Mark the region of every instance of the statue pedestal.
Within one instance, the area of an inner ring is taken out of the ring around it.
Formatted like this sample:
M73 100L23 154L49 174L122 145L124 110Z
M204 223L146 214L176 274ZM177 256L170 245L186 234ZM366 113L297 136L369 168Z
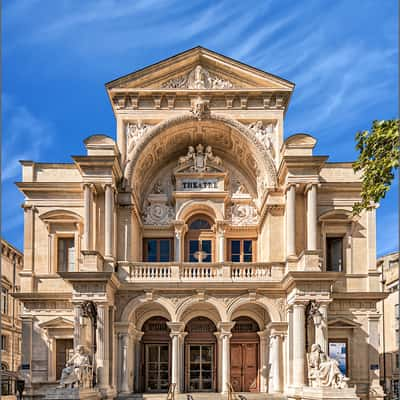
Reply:
M288 399L314 400L360 400L356 393L355 388L347 388L339 389L327 387L309 387L305 386L297 389L295 389L292 393L288 395Z
M45 399L48 400L97 400L101 399L101 394L97 388L54 388L47 392Z

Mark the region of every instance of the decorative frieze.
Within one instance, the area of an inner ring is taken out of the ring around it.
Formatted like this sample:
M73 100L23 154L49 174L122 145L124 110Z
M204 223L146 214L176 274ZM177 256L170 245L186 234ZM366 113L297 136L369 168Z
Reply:
M233 83L228 80L222 78L208 71L207 69L200 65L198 65L188 73L169 80L163 84L162 83L162 88L171 89L230 89L234 87Z

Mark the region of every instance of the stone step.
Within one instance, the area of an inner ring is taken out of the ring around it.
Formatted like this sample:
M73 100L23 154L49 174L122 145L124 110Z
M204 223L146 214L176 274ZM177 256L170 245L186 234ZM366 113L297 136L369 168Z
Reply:
M188 395L191 395L193 400L228 400L228 394L214 393L196 393L183 393L175 395L175 400L188 400ZM287 397L283 395L276 395L261 393L235 393L234 400L287 400ZM116 399L118 400L167 400L167 396L166 392L161 394L133 394L121 396ZM239 396L243 396L242 398Z

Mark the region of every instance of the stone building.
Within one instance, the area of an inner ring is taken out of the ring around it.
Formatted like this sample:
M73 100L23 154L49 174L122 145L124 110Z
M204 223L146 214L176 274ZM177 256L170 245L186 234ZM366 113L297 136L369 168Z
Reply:
M105 84L116 120L116 140L98 133L85 139L86 155L73 156L71 164L54 164L22 161L22 181L17 185L24 194L25 233L24 268L21 277L23 308L23 363L27 379L27 394L48 393L59 379L66 360L77 345L84 345L93 361L94 386L105 399L135 393L163 393L174 387L176 393L210 392L207 398L217 398L230 389L263 399L273 393L299 398L347 397L383 398L379 380L379 312L376 304L382 297L375 253L375 209L354 218L351 212L353 203L359 199L361 177L353 172L351 163L331 163L326 156L313 154L317 139L303 132L284 139L284 119L295 84L201 47L195 48ZM311 394L306 391L319 380L310 364L313 344L319 356L329 354L328 368L338 365L353 391L317 387Z
M20 313L21 315L21 308L20 301L11 295L20 290L20 278L19 274L23 268L23 256L21 252L5 240L1 238L1 300L0 304L1 308L1 371L17 372L21 364L21 351L22 331ZM4 395L14 390L8 386L12 384L6 378L7 374L3 374L1 393Z
M383 317L380 327L381 344L380 349L380 369L382 386L386 388L386 392L389 399L400 399L400 356L399 352L400 348L399 322L400 318L399 305L399 253L395 252L384 256L378 259L378 267L381 272L382 289L389 295L379 303L379 310Z

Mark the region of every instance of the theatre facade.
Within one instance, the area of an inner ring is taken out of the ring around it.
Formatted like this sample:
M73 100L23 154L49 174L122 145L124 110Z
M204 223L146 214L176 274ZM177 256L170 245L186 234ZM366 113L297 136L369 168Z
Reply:
M168 389L178 398L184 393L210 392L208 398L226 398L227 392L243 392L254 398L266 398L272 394L298 398L383 398L379 382L379 314L376 304L381 298L375 251L375 209L353 217L352 206L360 197L361 177L353 172L351 162L329 162L327 156L315 154L316 138L302 132L284 138L284 119L295 84L203 48L197 47L108 83L106 88L116 120L116 140L100 133L85 138L86 154L74 156L69 164L22 161L22 182L16 184L24 194L24 268L21 274L21 292L15 295L23 301L23 338L22 365L27 395L61 399L66 389L73 398L146 398L167 398ZM83 345L90 361L73 389L57 388L65 366L79 345ZM334 381L323 384L321 364L333 373ZM313 363L315 353L326 361Z

